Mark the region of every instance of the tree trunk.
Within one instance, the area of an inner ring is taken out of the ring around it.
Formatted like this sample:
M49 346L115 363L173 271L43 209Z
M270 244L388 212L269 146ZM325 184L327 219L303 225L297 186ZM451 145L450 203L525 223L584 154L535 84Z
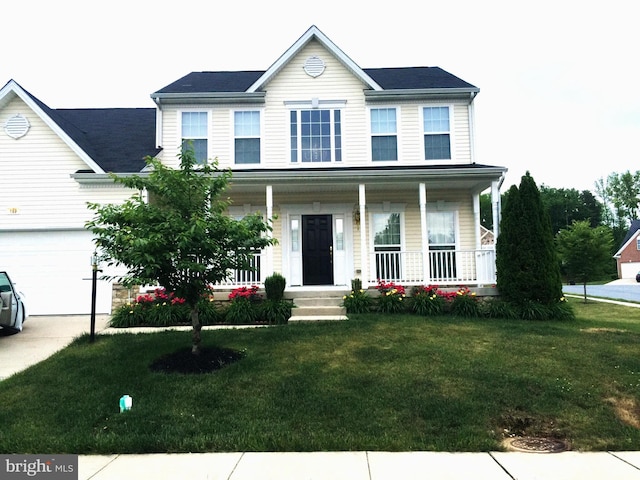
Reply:
M199 310L197 304L192 306L190 315L191 319L192 327L192 354L199 355L201 351L200 349L201 337L201 330L202 326L199 319Z
M585 305L587 302L587 284L586 279L583 284L584 300Z

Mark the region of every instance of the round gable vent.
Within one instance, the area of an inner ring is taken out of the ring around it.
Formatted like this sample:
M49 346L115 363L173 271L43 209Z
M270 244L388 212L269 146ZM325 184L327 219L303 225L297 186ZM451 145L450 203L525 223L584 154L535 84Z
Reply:
M23 136L29 131L30 125L28 121L24 116L20 114L16 114L8 119L5 124L4 129L7 135L15 139L17 139Z
M319 76L323 73L325 69L325 65L324 61L320 58L316 56L312 56L307 59L303 67L304 71L310 76L315 78Z

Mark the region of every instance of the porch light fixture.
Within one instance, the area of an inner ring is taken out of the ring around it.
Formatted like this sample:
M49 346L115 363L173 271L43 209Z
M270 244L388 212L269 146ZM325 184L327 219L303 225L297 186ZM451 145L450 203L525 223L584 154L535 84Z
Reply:
M355 226L360 227L361 219L360 211L360 207L357 203L353 208L353 212L352 216L353 220ZM368 210L368 208L366 205L365 208L365 214Z

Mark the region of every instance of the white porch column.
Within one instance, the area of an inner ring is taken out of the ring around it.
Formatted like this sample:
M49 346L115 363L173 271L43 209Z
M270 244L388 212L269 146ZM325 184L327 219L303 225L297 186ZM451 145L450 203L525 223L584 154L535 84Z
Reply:
M366 203L365 184L359 184L359 203L360 225L360 239L361 261L360 267L361 271L362 288L366 290L369 286L368 265L369 258L368 254L366 232L367 230Z
M421 233L422 266L423 276L423 284L429 284L428 280L430 276L429 265L429 249L428 242L427 219L427 212L426 203L427 205L426 187L425 183L419 183L419 207L420 211Z
M274 273L273 268L274 263L273 258L274 254L273 250L273 246L267 246L265 253L265 262L264 269L265 268L262 280ZM272 226L273 216L273 194L271 185L266 185L266 212L267 220ZM272 237L272 232L269 232L267 236Z
M473 193L473 207L474 221L474 225L476 244L475 249L479 251L482 247L481 238L482 234L481 227L480 197L480 193Z
M491 188L492 211L493 225L494 247L497 243L499 233L499 229L501 205L501 201L499 189L499 181L493 181Z

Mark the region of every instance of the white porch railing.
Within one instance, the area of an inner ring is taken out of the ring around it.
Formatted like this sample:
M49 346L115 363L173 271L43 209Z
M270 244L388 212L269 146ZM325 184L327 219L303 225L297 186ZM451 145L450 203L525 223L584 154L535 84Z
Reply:
M423 260L423 253L419 251L384 251L371 253L369 283L374 284L379 280L409 285L427 285L431 284L446 285L476 284L481 285L492 284L496 282L495 262L495 251L491 249L482 249L478 250L451 250L429 251L428 256L428 274L425 279Z
M237 270L233 271L227 280L216 284L216 287L233 287L233 288L245 286L261 285L263 283L262 272L262 252L255 253L251 262L252 270Z

